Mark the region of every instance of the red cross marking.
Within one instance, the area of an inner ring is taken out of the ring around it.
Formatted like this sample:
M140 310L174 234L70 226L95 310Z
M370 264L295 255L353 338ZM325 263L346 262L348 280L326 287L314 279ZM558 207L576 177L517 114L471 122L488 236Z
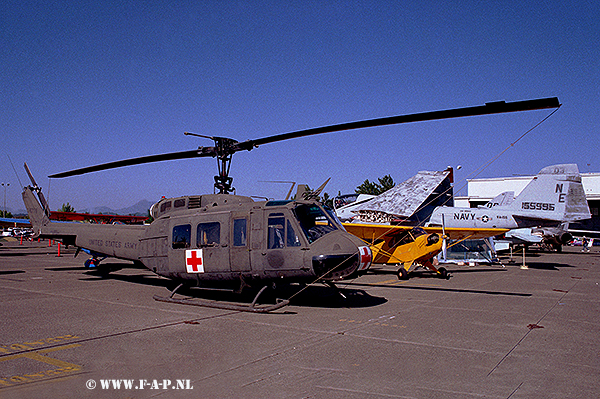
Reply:
M365 269L369 267L372 260L371 252L369 248L369 247L364 246L366 247L361 247L359 248L360 258L360 263L359 270L361 270Z
M187 271L190 273L194 272L195 273L204 272L203 265L203 261L201 252L196 250L187 250L186 253L186 261ZM200 253L200 257L197 257L198 253Z

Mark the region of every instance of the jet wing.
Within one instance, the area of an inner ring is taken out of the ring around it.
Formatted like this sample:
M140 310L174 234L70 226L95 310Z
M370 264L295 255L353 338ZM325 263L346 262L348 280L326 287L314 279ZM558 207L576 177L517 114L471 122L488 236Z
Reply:
M541 243L543 240L541 236L532 234L532 228L525 228L523 229L515 229L511 230L505 234L505 238L511 238L522 242L529 243Z
M362 205L355 208L352 212L370 211L381 212L396 216L409 217L414 213L450 173L450 171L421 171L411 178L374 198Z

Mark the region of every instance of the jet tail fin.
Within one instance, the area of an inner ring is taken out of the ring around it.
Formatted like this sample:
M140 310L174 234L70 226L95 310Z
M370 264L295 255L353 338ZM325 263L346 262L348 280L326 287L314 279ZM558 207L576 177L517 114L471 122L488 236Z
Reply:
M514 211L515 216L569 222L591 218L590 212L578 168L576 164L563 164L544 167L513 201L508 207Z
M500 194L491 200L486 204L479 207L488 208L492 208L498 206L507 206L511 204L513 202L514 198L514 191L507 191Z
M297 185L297 192L295 198L300 199L309 200L318 199L321 193L327 184L332 178L328 178L320 187L313 191L309 189L308 185L302 184Z

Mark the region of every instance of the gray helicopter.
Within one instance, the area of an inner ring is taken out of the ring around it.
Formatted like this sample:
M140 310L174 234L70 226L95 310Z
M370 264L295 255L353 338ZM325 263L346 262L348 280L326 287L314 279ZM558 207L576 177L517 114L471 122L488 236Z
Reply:
M102 164L50 175L49 178L62 178L121 167L161 161L203 157L217 158L218 174L214 177L216 194L197 195L162 199L150 209L154 220L150 225L115 225L51 222L49 208L30 171L26 166L32 185L24 188L23 198L36 237L51 238L93 253L91 265L99 267L100 257L111 257L139 262L151 271L180 283L168 298L155 296L156 300L255 312L267 312L286 306L290 300L278 300L275 304L257 305L258 298L266 288L281 283L307 283L322 282L334 288L336 281L357 277L371 266L372 252L368 245L345 230L333 211L314 200L255 201L250 197L233 194L232 179L229 174L232 155L240 151L249 151L265 144L324 133L403 123L560 107L556 97L514 102L494 102L479 106L388 117L346 123L275 135L241 142L228 138L189 134L213 140L214 146L200 147L194 150L146 156ZM176 291L182 287L225 287L239 292L247 286L261 288L250 305L174 298Z

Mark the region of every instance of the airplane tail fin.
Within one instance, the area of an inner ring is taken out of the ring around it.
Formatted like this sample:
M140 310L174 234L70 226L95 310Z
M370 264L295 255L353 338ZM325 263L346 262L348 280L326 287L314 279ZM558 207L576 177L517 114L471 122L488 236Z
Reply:
M332 178L328 178L320 187L313 191L309 189L308 185L304 184L299 184L297 187L297 192L295 198L298 199L310 200L314 199L318 199L321 193L327 184Z
M32 184L32 188L37 192L40 202L45 214L49 217L50 216L50 212L48 204L42 192L40 187L37 184L27 164L28 163L24 163L24 167L29 177Z
M508 191L500 194L491 200L486 204L479 207L486 208L492 208L498 206L507 206L511 204L513 202L514 198L514 191Z
M508 207L514 211L515 216L530 218L552 220L567 222L592 218L589 209L578 168L576 164L562 164L543 168L513 201Z

